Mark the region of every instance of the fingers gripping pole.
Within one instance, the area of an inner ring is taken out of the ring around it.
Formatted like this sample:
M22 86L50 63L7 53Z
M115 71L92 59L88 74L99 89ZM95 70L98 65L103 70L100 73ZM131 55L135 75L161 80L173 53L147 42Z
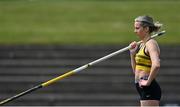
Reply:
M126 47L121 49L117 51L103 57L87 64L80 67L74 70L68 72L64 74L50 80L39 85L34 87L27 90L12 97L6 99L0 102L0 105L3 105L22 96L34 91L43 87L49 86L50 85L54 83L67 77L79 72L89 67L105 60L110 58L114 56L130 49L132 47L128 46ZM165 33L165 31L161 31L163 32L160 32L152 36L151 38L154 38L161 35ZM139 43L143 42L141 41L137 42Z

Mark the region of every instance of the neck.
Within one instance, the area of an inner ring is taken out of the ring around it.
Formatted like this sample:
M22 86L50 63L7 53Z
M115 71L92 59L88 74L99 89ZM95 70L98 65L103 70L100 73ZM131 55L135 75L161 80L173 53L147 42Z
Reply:
M151 38L149 34L145 35L143 39L142 38L143 43L145 43Z

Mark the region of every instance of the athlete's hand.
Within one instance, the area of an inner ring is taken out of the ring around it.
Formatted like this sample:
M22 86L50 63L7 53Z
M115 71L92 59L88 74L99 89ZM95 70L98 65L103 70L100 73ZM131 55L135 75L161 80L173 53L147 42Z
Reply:
M131 54L135 54L137 50L138 46L137 42L135 41L131 43L130 43L129 47L130 45L130 49L129 49Z
M148 80L143 80L143 79L139 81L139 83L140 87L147 86L151 85L150 84Z

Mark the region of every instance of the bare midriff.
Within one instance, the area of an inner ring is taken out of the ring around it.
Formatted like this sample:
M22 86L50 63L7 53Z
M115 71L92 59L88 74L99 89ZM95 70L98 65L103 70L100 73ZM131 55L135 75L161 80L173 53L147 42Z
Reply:
M140 70L136 70L135 75L135 82L138 82L141 78L145 77L148 77L149 76L149 72L147 72Z

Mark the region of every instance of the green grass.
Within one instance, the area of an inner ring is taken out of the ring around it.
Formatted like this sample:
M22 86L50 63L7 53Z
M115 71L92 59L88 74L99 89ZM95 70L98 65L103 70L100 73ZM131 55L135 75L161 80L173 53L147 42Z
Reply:
M145 0L126 0L124 1L112 0L62 0L0 0L0 44L91 44L126 44L134 40L139 40L133 32L133 24L134 18L140 15L145 15L145 14L153 16L157 20L164 24L163 30L164 29L167 31L166 36L157 39L159 43L164 44L180 44L180 40L178 36L180 36L180 13L179 15L180 7L180 1L171 1L155 0L151 1Z

